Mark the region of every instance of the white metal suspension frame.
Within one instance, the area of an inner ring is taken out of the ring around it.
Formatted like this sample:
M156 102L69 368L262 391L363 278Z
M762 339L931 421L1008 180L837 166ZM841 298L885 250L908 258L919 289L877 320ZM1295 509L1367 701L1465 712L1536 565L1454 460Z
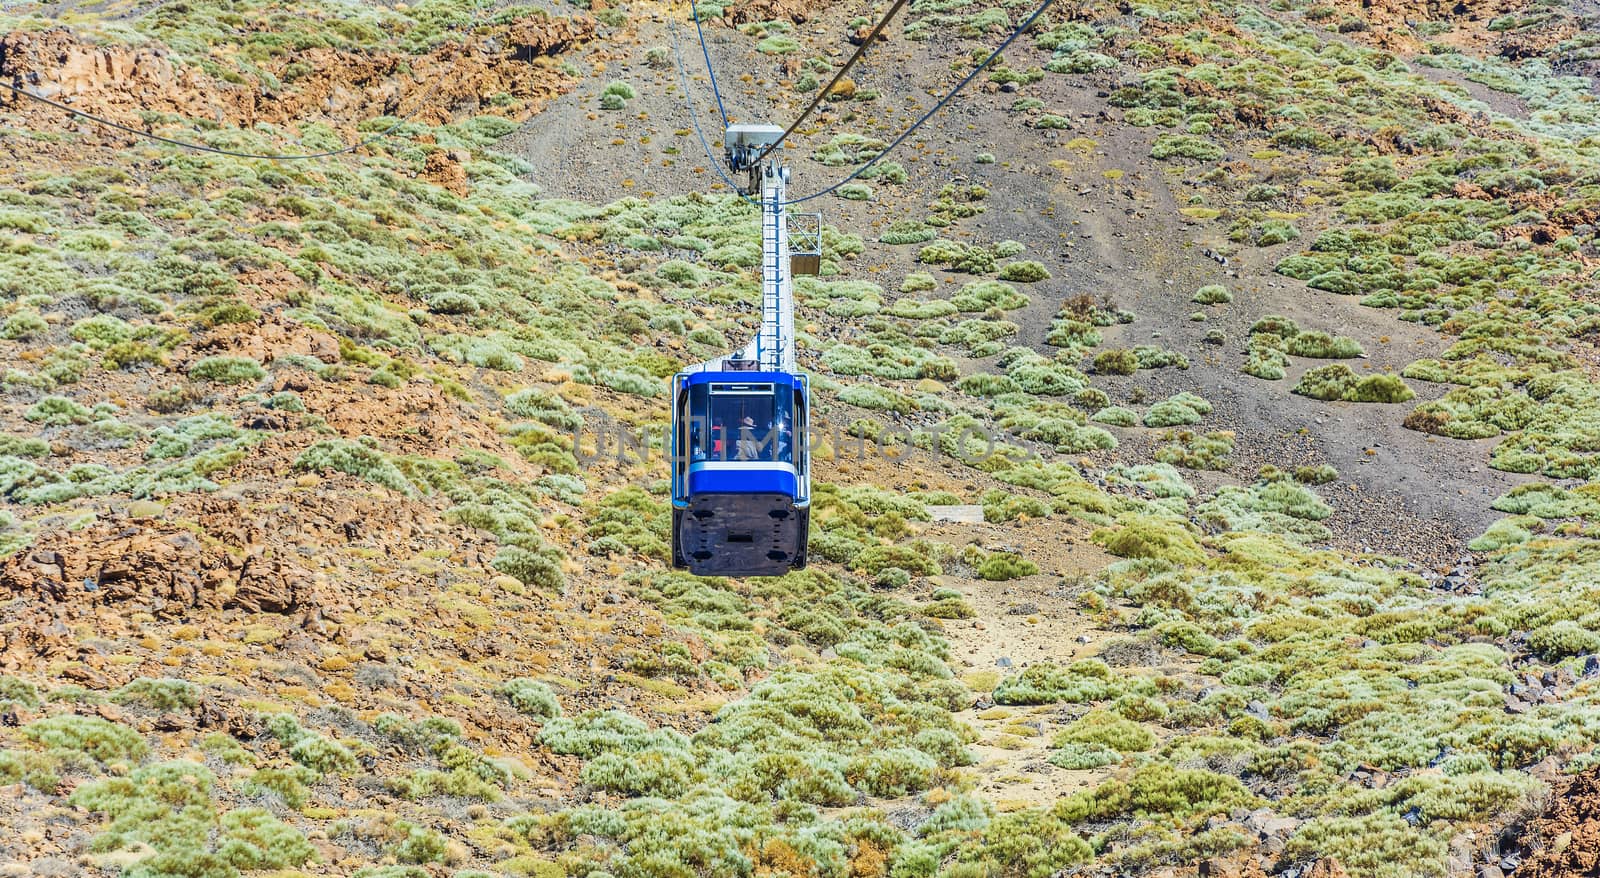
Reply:
M821 222L818 214L790 214L787 191L790 173L779 149L755 162L765 147L775 142L783 130L775 126L743 123L728 126L725 142L729 170L748 173L748 184L741 189L745 196L756 196L762 209L761 322L756 334L743 348L731 354L685 368L685 373L708 371L746 371L755 370L798 373L794 325L793 276L797 273L818 274L821 255Z
M762 206L762 241L763 245L761 326L754 344L753 357L763 371L795 372L796 366L793 320L793 294L786 210L788 168L776 161L767 161L753 169Z

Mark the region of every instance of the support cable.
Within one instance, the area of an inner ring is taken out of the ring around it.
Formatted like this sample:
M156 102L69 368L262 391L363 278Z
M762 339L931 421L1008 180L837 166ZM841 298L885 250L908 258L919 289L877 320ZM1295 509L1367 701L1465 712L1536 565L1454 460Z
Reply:
M800 204L831 193L856 178L901 144L914 133L930 118L947 104L1021 35L1028 30L1043 13L1053 4L1056 0L1043 0L1033 13L990 53L988 57L964 77L954 88L903 132L883 150L852 173L828 187L816 193L787 201L786 205Z
M760 205L756 200L744 194L739 186L725 172L720 161L716 158L703 133L688 83L688 79L681 51L678 30L675 22L669 22L669 29L672 35L674 51L678 69L680 86L684 94L685 105L690 117L693 128L711 166L736 195L752 205Z
M710 57L696 5L696 0L688 0L707 71L710 79L710 83L724 130L728 127L729 122Z
M866 52L867 48L877 40L882 30L892 18L910 0L895 0L892 6L878 22L867 37L828 83L820 89L811 103L783 132L773 143L769 145L752 160L751 164L757 164L781 145L788 136L800 126L831 92L834 87Z

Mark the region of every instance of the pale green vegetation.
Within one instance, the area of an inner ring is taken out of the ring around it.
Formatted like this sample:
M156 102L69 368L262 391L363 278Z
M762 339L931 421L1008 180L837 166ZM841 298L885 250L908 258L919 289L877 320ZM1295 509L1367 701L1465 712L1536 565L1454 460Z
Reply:
M1600 645L1588 584L1600 578L1593 486L1532 483L1494 501L1507 516L1475 540L1482 594L1443 594L1394 558L1353 559L1326 549L1331 508L1313 489L1338 477L1322 465L1202 493L1178 469L1226 469L1235 437L1202 426L1212 406L1196 394L1115 399L1107 376L1189 365L1185 354L1150 345L1100 350L1103 329L1134 318L1108 301L1069 298L1048 329L1054 357L1023 346L1017 313L1049 273L1012 242L980 243L953 225L984 213L987 190L965 181L940 188L924 218L888 223L878 237L968 281L947 294L931 272L907 275L898 296L843 275L864 241L826 229L822 279L799 283L804 356L828 404L945 427L935 443L1006 486L977 498L992 525L1082 520L1117 561L1071 584L1084 612L1120 635L1072 664L1036 663L1003 676L992 693L1000 705L1070 705L1046 720L1051 764L1084 774L1085 788L1046 806L1001 809L969 793L976 732L954 716L972 704L938 620L970 617L972 605L926 578L954 574L983 589L1050 571L1010 548L948 545L920 534L931 504L963 499L850 484L816 484L810 570L777 579L703 579L663 570L669 507L651 480L582 470L568 434L597 407L660 419L666 377L749 336L760 252L752 208L732 196L628 197L604 206L538 199L523 160L492 149L514 124L487 115L448 125L407 124L364 157L291 168L250 160L129 150L128 170L23 171L0 198L0 226L18 235L0 250L0 342L15 416L0 442L0 553L22 550L49 514L228 486L265 433L234 417L245 401L289 422L293 477L423 505L485 534L497 585L554 600L571 565L657 612L664 632L614 657L616 682L505 675L489 660L451 682L582 786L562 800L448 718L281 708L257 719L260 736L206 735L203 766L124 724L74 712L79 696L0 676L0 700L41 716L0 734L0 777L86 822L96 853L149 853L126 873L142 877L326 868L304 834L310 826L387 878L484 865L539 877L719 875L1048 876L1078 865L1128 875L1244 849L1251 840L1211 820L1262 807L1302 818L1283 855L1295 862L1333 855L1355 877L1443 875L1452 839L1515 812L1539 789L1527 770L1545 757L1591 761L1600 730L1582 693L1508 714L1503 692L1533 662L1576 670ZM1108 100L1130 124L1155 128L1152 154L1199 192L1184 215L1241 245L1276 246L1282 276L1447 333L1445 352L1407 367L1405 379L1455 385L1408 416L1407 426L1446 438L1498 438L1493 467L1582 482L1600 475L1600 399L1567 347L1596 328L1576 219L1596 201L1592 147L1575 134L1596 121L1578 86L1514 63L1440 51L1425 58L1524 97L1531 117L1481 127L1434 117L1425 106L1477 106L1418 78L1395 56L1308 31L1293 10L1159 4L1042 25L1029 39L1052 56L990 71L991 81L1026 88L1046 76L1116 75ZM352 379L374 394L428 390L466 410L537 474L513 479L485 452L339 433L306 409ZM290 45L426 50L469 21L459 4L276 18ZM265 314L336 338L338 357L242 355L195 347L189 333L256 324ZM275 33L205 24L173 7L132 21L217 70L213 43L254 68ZM1282 379L1293 357L1359 358L1356 341L1268 317L1251 329L1247 373ZM236 683L141 676L100 696L138 723L196 711ZM1399 402L1413 396L1404 380L1335 363L1310 370L1295 391L1324 400ZM1003 33L1017 12L937 1L912 5L907 37ZM1156 463L1094 464L1116 428L1158 428ZM433 146L471 152L464 196L418 180ZM387 790L409 810L400 815L308 816L357 789ZM814 150L816 162L846 169L887 146L869 134L841 134ZM145 371L166 387L139 408L88 388ZM749 23L742 31L758 52L798 55L803 45L783 22ZM228 132L168 119L149 123L243 147L280 142L270 127ZM1051 130L1077 125L1024 92L1009 123ZM590 708L634 690L670 694L676 712ZM245 272L264 267L300 280L235 302ZM959 431L981 426L1012 436L992 453ZM463 830L451 814L461 801L496 804ZM612 82L598 106L626 110L634 88ZM907 169L886 163L872 177L885 198ZM1290 177L1335 212L1320 225ZM123 453L120 469L81 461L87 450ZM381 776L367 766L379 751L406 764ZM1392 778L1375 789L1354 778L1375 766ZM863 418L852 437L894 436Z
M1314 368L1304 374L1294 389L1294 393L1322 400L1339 400L1350 402L1396 403L1411 399L1416 395L1398 375L1388 374L1359 375L1343 363Z

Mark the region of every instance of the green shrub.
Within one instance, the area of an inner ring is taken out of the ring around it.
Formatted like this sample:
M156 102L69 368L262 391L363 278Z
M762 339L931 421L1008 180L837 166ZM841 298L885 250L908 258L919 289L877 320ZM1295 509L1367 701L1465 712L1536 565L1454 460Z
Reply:
M108 821L92 845L98 850L115 850L148 845L161 855L182 856L205 863L219 863L194 872L195 862L185 863L183 872L175 869L170 873L147 871L146 875L177 874L232 874L225 870L231 866L219 856L205 850L217 820L210 796L216 778L202 764L186 761L174 761L139 767L125 776L111 777L83 784L72 791L69 801L75 806L107 815ZM149 870L152 857L138 864L141 869ZM212 873L214 867L225 871Z
M1355 340L1344 336L1334 337L1319 331L1301 331L1288 338L1285 343L1287 352L1296 356L1325 359L1339 359L1361 357L1365 352Z
M1294 389L1293 393L1323 400L1341 400L1351 402L1395 403L1409 400L1416 395L1399 376L1391 374L1377 374L1360 377L1344 364L1338 363L1307 371Z
M502 547L491 561L491 566L531 587L559 594L565 588L565 579L560 565L559 556L550 550L530 550L514 544Z
M1157 137L1152 147L1151 156L1156 159L1183 158L1204 161L1213 161L1221 158L1224 153L1222 147L1198 137L1187 135L1175 135L1165 134Z
M1122 754L1116 750L1101 744L1087 743L1067 743L1057 747L1049 756L1049 763L1070 770L1089 770L1117 764L1122 761Z
M1442 866L1447 850L1444 842L1414 827L1400 815L1385 810L1364 816L1329 816L1317 818L1305 823L1289 840L1284 857L1299 861L1332 858L1354 874L1385 878L1403 876L1443 876Z
M1105 700L1119 696L1125 689L1109 667L1097 659L1079 660L1065 667L1049 662L1035 663L1019 673L1003 679L993 693L997 704L1024 705L1028 704L1079 703Z
M49 444L45 440L34 437L25 437L0 434L0 457L41 458L50 454Z
M108 370L120 370L147 365L165 365L165 356L161 350L143 342L118 342L107 348L102 356L102 366Z
M1131 375L1139 369L1139 360L1137 355L1134 351L1125 349L1108 349L1100 352L1093 358L1093 368L1096 373L1102 374Z
M998 276L1001 280L1024 283L1033 283L1048 279L1052 276L1043 265L1037 261L1028 260L1009 263L1001 267Z
M21 731L24 738L44 747L83 753L103 763L139 760L148 752L148 747L137 731L96 717L64 715L37 720L23 727Z
M852 568L871 577L888 567L897 567L917 576L933 576L942 573L935 553L930 552L926 545L913 544L904 546L872 546L861 552L853 561Z
M111 701L121 704L134 704L158 711L190 710L199 705L200 691L195 685L183 680L171 678L138 678L121 687L110 696Z
M849 759L843 768L847 782L870 795L885 797L901 797L927 787L937 763L925 753L908 747L889 747L882 750L860 754Z
M653 746L625 753L611 752L602 753L586 764L580 774L583 782L593 787L632 796L659 796L673 798L683 794L690 785L695 766L695 759L689 751L678 746Z
M441 862L445 859L448 849L446 839L439 833L427 828L411 824L404 821L397 821L392 829L402 837L387 847L387 852L402 864L420 864Z
M1117 67L1119 63L1115 58L1096 52L1079 49L1053 59L1045 66L1046 70L1053 73L1080 74L1093 72Z
M95 418L88 409L69 398L60 396L47 396L28 408L24 414L26 420L47 427L89 423Z
M506 396L505 407L507 411L520 417L529 418L562 430L578 430L584 422L558 394L541 388L529 387Z
M1527 635L1528 648L1546 662L1554 662L1566 657L1600 652L1600 636L1575 622L1563 620L1534 628Z
M1154 404L1147 411L1142 422L1148 427L1165 427L1190 425L1199 423L1204 415L1192 406L1176 399L1167 399Z
M588 711L574 718L560 717L551 719L540 732L539 740L555 753L581 756L591 760L604 752L632 752L641 750L655 743L669 743L676 740L671 732L653 733L643 721L617 710Z
M1200 287L1192 297L1192 301L1199 304L1210 305L1232 302L1233 296L1223 285L1212 284Z
M552 690L544 683L526 677L509 680L500 687L500 693L505 696L519 713L543 719L555 718L561 714L560 704Z
M985 311L991 308L998 308L1002 310L1013 310L1025 307L1029 304L1029 298L1009 285L1001 282L984 280L966 284L949 301L962 311L970 312Z
M1297 467L1294 473L1295 480L1304 484L1317 485L1323 485L1331 483L1337 480L1339 475L1336 469L1330 465L1325 464L1321 465Z
M987 373L975 373L964 377L956 383L957 390L973 396L990 397L1019 392L1023 389L1015 380L1007 376Z
M120 318L107 314L101 314L81 320L74 324L69 333L74 340L85 343L92 350L103 350L115 344L131 340L134 329Z
M841 186L834 192L838 197L848 200L866 201L872 199L874 191L871 186L863 183L853 182Z
M1187 370L1191 365L1187 357L1180 353L1156 346L1148 345L1139 345L1134 348L1133 352L1137 360L1139 369L1154 369L1171 367Z
M346 473L409 496L414 494L414 486L388 454L359 442L343 439L316 442L299 455L294 464L295 469L317 472L336 471Z
M303 766L296 765L288 768L275 768L269 767L257 769L242 783L242 791L249 795L273 795L282 800L287 807L298 810L306 803L309 794L308 785L319 779L317 773Z
M30 682L8 675L0 675L0 711L12 707L35 708L41 704L37 688Z
M256 382L265 377L266 372L255 360L243 357L227 356L215 356L202 359L189 366L188 375L192 380L229 384L243 384Z
M1203 434L1197 434L1190 431L1174 431L1163 436L1163 441L1176 443L1158 449L1153 456L1160 462L1191 469L1216 470L1226 470L1230 464L1228 457L1234 449L1235 435L1230 431L1222 431Z
M1123 427L1134 427L1138 422L1138 417L1136 413L1126 408L1117 406L1109 406L1101 409L1091 416L1091 420L1109 425Z
M800 44L791 36L780 34L775 34L760 41L757 45L757 51L766 54L772 54L776 55L791 54L800 50Z
M1039 572L1037 565L1015 554L1000 552L988 555L978 566L976 572L980 578L989 581L1006 581L1033 575Z
M309 769L323 775L330 774L347 774L355 771L358 766L355 755L343 744L316 733L305 733L289 749L290 756L297 762Z
M167 414L178 412L199 401L205 397L205 391L196 384L181 384L170 387L154 390L146 397L145 404L151 411Z
M237 869L244 870L283 869L302 866L315 857L315 850L300 832L261 808L240 808L223 814L220 821L222 840L217 849L217 856Z
M1094 710L1075 721L1059 732L1054 740L1054 746L1059 747L1070 745L1097 745L1123 753L1141 752L1153 748L1157 742L1154 734L1140 724L1106 711Z
M1262 223L1256 228L1254 244L1259 247L1267 247L1290 242L1299 239L1300 231L1295 225L1285 220L1269 219Z
M1128 558L1147 558L1165 560L1181 566L1196 566L1204 563L1205 555L1198 541L1182 521L1132 513L1126 513L1115 518L1118 526L1114 529L1100 529L1091 533L1091 539L1112 554Z
M45 334L49 329L49 325L37 311L31 310L20 310L9 317L0 327L0 338L11 340L26 340Z

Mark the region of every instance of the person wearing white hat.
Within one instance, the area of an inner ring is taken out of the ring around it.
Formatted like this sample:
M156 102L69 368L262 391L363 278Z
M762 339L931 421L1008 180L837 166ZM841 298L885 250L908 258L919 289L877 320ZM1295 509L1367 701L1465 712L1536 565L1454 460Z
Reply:
M736 460L751 461L759 459L761 447L755 436L755 422L753 418L746 416L741 420L736 448Z

